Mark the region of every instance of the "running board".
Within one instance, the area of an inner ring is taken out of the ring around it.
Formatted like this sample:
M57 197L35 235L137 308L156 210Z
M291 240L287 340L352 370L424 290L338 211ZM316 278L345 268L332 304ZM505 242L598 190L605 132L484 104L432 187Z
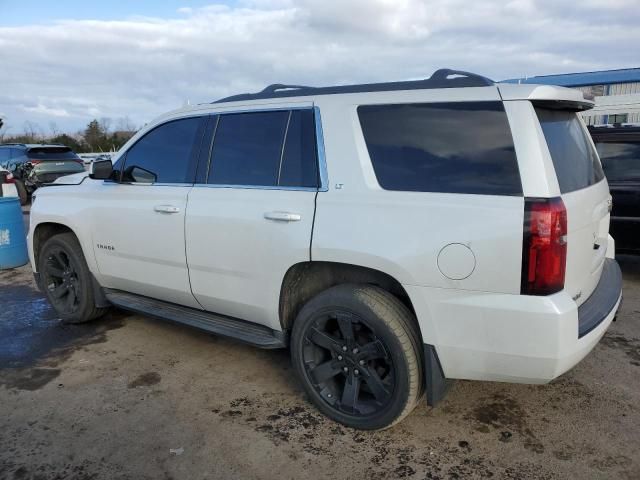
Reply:
M270 349L287 347L286 336L283 332L275 331L267 327L250 322L157 300L147 297L116 290L104 289L106 298L112 304L123 309L150 316L183 324L211 333L235 339L261 348Z

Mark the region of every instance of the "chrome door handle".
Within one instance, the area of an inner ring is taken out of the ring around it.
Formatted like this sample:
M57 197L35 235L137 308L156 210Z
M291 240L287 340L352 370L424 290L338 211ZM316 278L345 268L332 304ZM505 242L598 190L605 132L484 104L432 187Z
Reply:
M301 220L301 215L296 213L275 211L273 212L266 212L263 217L268 220L288 222L299 221Z
M154 211L161 213L166 213L170 214L174 213L178 213L180 212L180 208L175 206L169 205L158 205L154 207Z

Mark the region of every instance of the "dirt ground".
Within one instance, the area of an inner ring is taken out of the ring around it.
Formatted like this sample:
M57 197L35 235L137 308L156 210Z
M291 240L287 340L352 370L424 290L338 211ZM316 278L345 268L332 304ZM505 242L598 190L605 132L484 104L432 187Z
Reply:
M483 478L540 479L640 479L640 258L621 257L624 274L624 303L616 322L596 349L575 369L548 385L538 386L458 381L440 406L432 410L423 403L405 421L390 430L375 433L354 431L327 420L310 405L296 380L286 352L260 350L183 327L119 311L85 327L63 325L35 287L28 267L0 273L0 479L166 479L291 478L369 479L384 478L439 479Z

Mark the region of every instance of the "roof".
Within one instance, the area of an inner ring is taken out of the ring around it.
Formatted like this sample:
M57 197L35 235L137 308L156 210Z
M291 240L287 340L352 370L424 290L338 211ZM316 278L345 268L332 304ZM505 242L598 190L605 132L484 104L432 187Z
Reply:
M587 72L547 75L529 77L504 80L503 82L508 83L545 84L570 87L574 87L605 84L612 84L634 82L640 82L640 68L629 68L625 69L609 70Z
M321 87L314 87L295 85L273 84L256 93L245 93L224 98L211 103L220 103L238 101L287 97L295 97L353 93L408 90L424 89L447 88L477 87L494 85L493 81L483 76L468 72L449 69L439 69L427 79L412 81L405 81Z

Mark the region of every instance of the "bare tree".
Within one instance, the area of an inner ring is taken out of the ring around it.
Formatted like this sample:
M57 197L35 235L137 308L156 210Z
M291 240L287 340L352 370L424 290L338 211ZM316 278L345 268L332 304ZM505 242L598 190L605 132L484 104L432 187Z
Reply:
M118 132L134 132L137 130L134 124L133 124L128 116L124 116L126 117L121 117L117 119L115 130Z
M60 133L60 131L55 121L50 121L49 124L49 128L51 136L52 137L57 137Z
M107 117L102 117L99 122L99 124L103 132L106 134L110 133L110 129L112 122L111 118Z
M40 140L41 134L41 130L38 124L34 122L30 121L24 121L24 133L27 138L29 142L36 143Z

